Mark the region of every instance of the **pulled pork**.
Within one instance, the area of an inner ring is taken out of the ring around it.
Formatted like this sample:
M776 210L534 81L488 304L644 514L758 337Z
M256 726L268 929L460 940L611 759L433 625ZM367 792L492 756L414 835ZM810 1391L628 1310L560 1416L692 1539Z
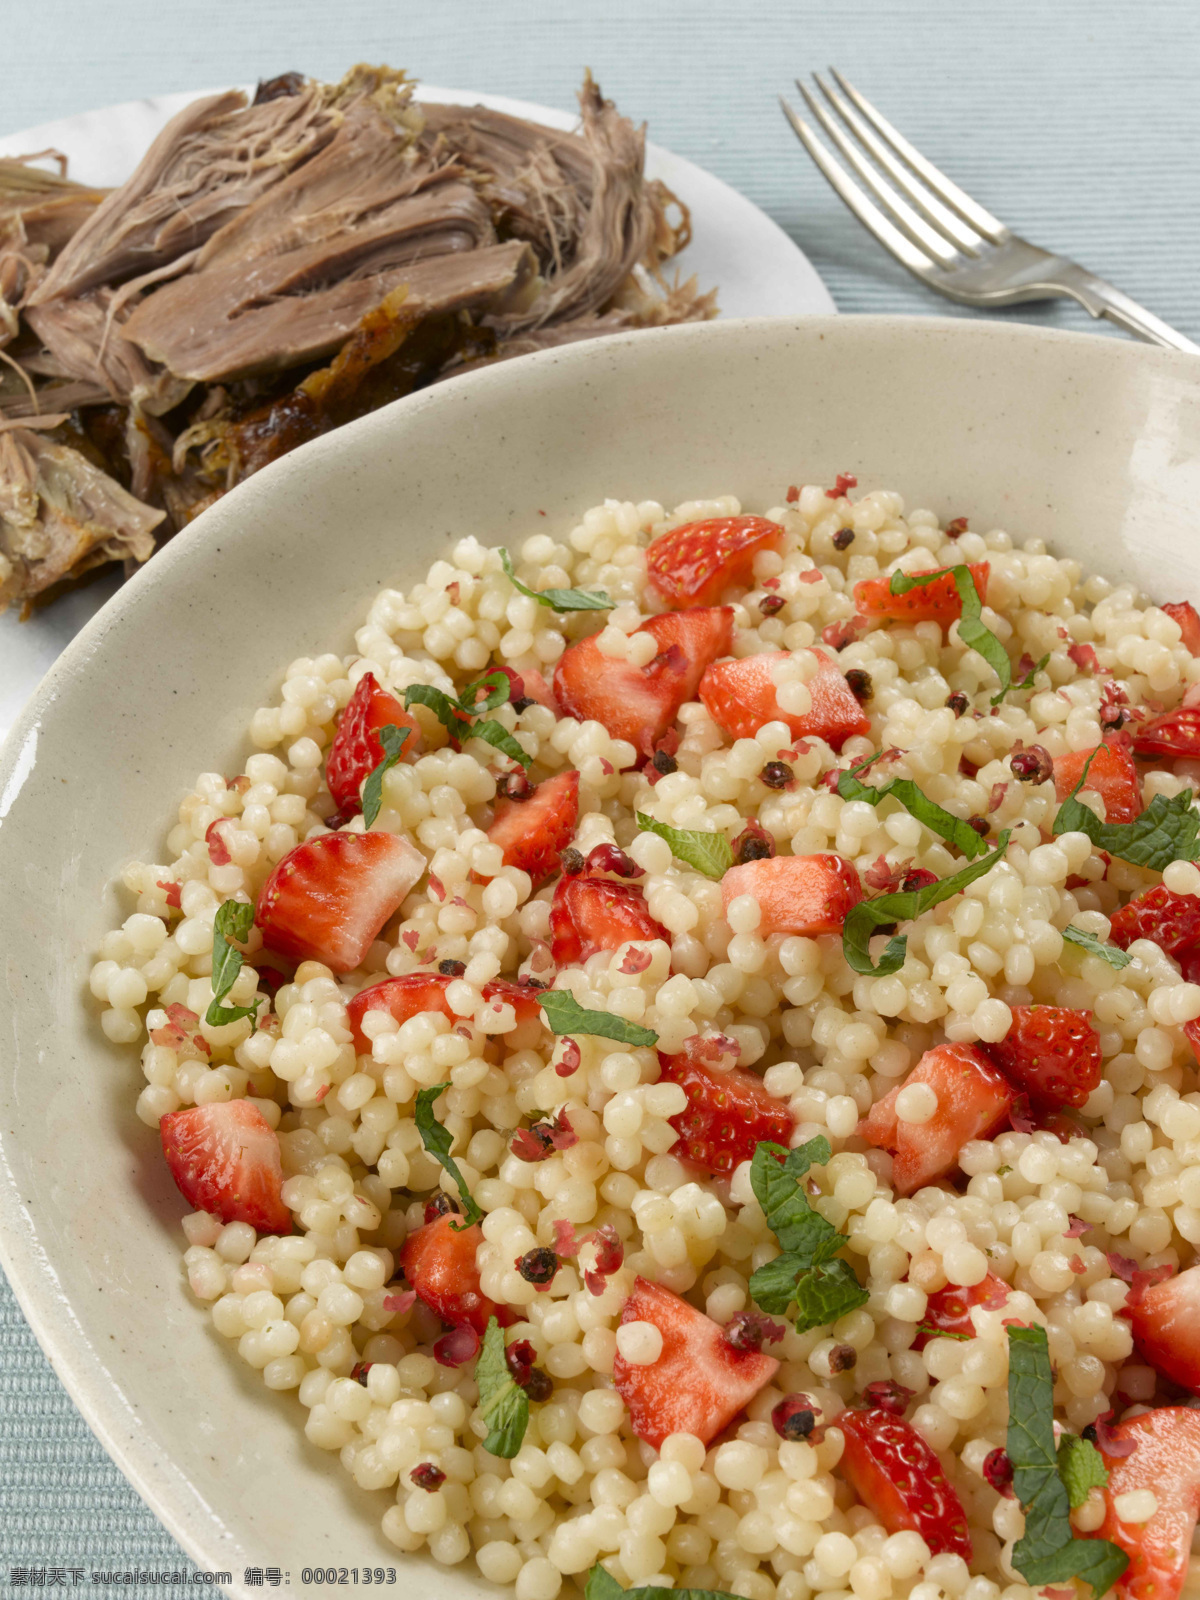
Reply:
M228 489L286 451L414 389L478 365L616 331L714 316L715 296L690 283L665 284L660 269L689 239L686 210L659 184L644 179L644 133L620 115L588 76L581 91L579 131L564 134L486 109L416 105L403 72L358 66L335 86L286 73L261 85L252 102L235 90L196 101L167 124L127 183L105 195L21 162L0 162L0 489L0 607L41 594L107 560L139 561Z

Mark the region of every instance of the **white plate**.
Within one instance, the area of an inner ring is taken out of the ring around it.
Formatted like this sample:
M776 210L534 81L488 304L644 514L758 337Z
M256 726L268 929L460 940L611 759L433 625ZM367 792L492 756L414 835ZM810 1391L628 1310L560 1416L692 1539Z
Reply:
M750 201L706 171L650 142L646 158L647 175L660 179L691 208L694 239L677 263L685 275L696 274L704 287L718 286L722 314L731 318L834 313L831 296L805 256L783 230ZM15 156L53 147L69 157L69 176L101 187L124 182L167 121L189 103L210 91L159 96L98 109L0 137L0 156ZM28 623L20 624L14 611L0 616L0 741L34 688L67 643L120 585L120 573L114 572L37 613ZM416 97L433 102L479 104L567 131L576 125L574 114L504 97L420 85Z

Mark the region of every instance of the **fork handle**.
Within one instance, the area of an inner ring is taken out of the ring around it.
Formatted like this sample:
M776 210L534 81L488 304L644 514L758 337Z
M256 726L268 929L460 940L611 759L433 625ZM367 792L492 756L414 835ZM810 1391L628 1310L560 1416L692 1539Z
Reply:
M1113 285L1079 267L1076 272L1066 277L1063 286L1095 318L1103 317L1146 341L1191 354L1200 354L1200 346L1187 338Z

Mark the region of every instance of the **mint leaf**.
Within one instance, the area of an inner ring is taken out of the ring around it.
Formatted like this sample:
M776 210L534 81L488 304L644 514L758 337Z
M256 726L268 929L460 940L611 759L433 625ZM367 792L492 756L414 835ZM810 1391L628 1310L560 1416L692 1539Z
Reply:
M967 822L952 815L927 797L913 780L897 777L877 788L860 783L856 775L878 757L871 757L868 761L841 773L838 780L838 792L843 801L861 800L875 807L888 796L897 798L914 817L936 834L953 845L970 860L986 851L987 843Z
M532 590L516 578L512 562L508 550L501 546L499 551L504 572L519 592L560 613L567 612L611 609L615 603L605 592L552 588L541 591Z
M481 715L510 701L512 681L507 672L498 669L494 669L464 688L457 703L463 711L473 715ZM476 700L480 689L488 692L483 700Z
M1039 1586L1079 1576L1091 1584L1099 1598L1129 1565L1126 1553L1106 1541L1074 1538L1069 1518L1070 1496L1059 1470L1054 1438L1053 1381L1045 1328L1008 1328L1009 1349L1009 1418L1006 1449L1014 1470L1013 1490L1026 1515L1025 1535L1014 1545L1012 1563L1030 1585Z
M493 672L464 689L462 699L455 699L439 689L423 684L410 685L405 691L405 709L416 701L432 710L452 738L461 742L470 738L480 738L528 769L533 760L510 732L498 722L491 720L472 722L471 718L483 711L494 709L509 700L511 683L506 674ZM486 698L477 704L471 704L469 697L491 683L492 687Z
M655 1586L646 1586L625 1590L601 1564L597 1563L588 1572L584 1593L586 1600L661 1600L668 1592L672 1600L737 1600L726 1591L665 1589Z
M585 1600L619 1600L628 1593L601 1564L597 1563L588 1572L585 1588Z
M1127 861L1160 872L1175 860L1194 861L1200 859L1200 815L1192 809L1193 791L1189 788L1170 798L1157 793L1146 809L1132 822L1123 824L1102 822L1096 813L1075 798L1086 783L1088 772L1095 754L1094 750L1084 765L1075 787L1059 807L1052 829L1054 836L1076 831L1085 833L1098 848Z
M425 1150L435 1158L453 1179L457 1186L464 1206L465 1220L460 1224L451 1219L450 1226L455 1231L463 1231L468 1227L483 1220L484 1214L472 1197L457 1165L450 1154L453 1141L449 1132L435 1116L433 1109L434 1101L451 1085L447 1082L420 1090L416 1096L415 1122Z
M394 724L387 724L379 730L378 736L386 754L371 772L367 779L362 792L362 808L365 825L369 828L374 825L382 805L382 782L384 774L400 760L403 747L412 730L406 727L401 728Z
M920 1323L917 1331L932 1337L940 1337L964 1341L970 1340L973 1336L962 1332L939 1328L932 1324Z
M1023 679L1018 682L1010 684L1008 689L1004 689L993 699L992 704L998 704L1009 690L1021 690L1031 687L1036 674L1045 669L1050 659L1049 652L1033 666Z
M510 1459L516 1456L521 1447L529 1420L529 1401L525 1392L514 1380L507 1366L505 1340L495 1315L489 1318L475 1369L475 1378L479 1393L479 1408L489 1431L483 1442L484 1449L497 1457Z
M1006 829L1000 834L996 849L953 875L914 891L903 891L859 902L847 915L843 930L843 953L852 970L861 974L884 976L897 972L903 966L907 945L906 935L895 935L889 942L877 966L872 963L868 943L876 928L904 920L912 920L961 891L988 872L1005 854L1011 831Z
M1128 952L1113 944L1100 940L1082 928L1070 924L1061 930L1064 940L1075 945L1090 954L1099 956L1115 969L1120 970L1130 964L1133 959Z
M871 1296L859 1283L848 1262L840 1259L817 1265L799 1278L795 1295L798 1309L795 1324L797 1332L803 1333L813 1328L830 1325L843 1316L867 1303Z
M764 1311L773 1315L786 1315L795 1302L798 1277L809 1268L806 1261L802 1256L783 1253L754 1271L749 1281L748 1288L752 1299Z
M721 833L672 827L640 812L635 812L636 820L641 830L658 835L667 841L675 857L711 879L719 879L734 863L733 851L725 835Z
M549 1026L556 1035L585 1034L604 1037L635 1046L654 1046L659 1036L652 1030L607 1012L584 1008L569 991L549 990L536 993L537 1002L542 1008Z
M893 572L889 591L894 595L903 595L915 587L924 587L950 571L961 602L961 615L958 625L960 640L983 657L992 668L1000 682L999 692L992 697L991 703L997 706L1011 689L1028 687L1032 673L1018 684L1013 684L1011 662L1003 643L981 622L982 602L968 566L964 564L909 576L901 571ZM1045 660L1034 671L1045 665Z
M490 719L476 723L462 734L462 738L480 738L526 768L532 764L532 758L524 749L514 736L498 722Z
M767 1222L781 1245L781 1255L753 1272L749 1285L750 1295L764 1311L784 1315L794 1303L797 1308L796 1325L799 1332L828 1324L868 1301L869 1295L862 1289L847 1262L833 1259L846 1243L844 1235L810 1205L801 1181L812 1166L826 1164L832 1155L829 1143L822 1135L793 1150L768 1141L758 1142L751 1165L751 1186Z
M452 738L460 739L467 731L467 720L458 701L444 692L430 685L417 683L408 686L404 692L404 703L406 711L416 702L432 710Z
M241 971L244 963L243 954L229 942L234 939L245 943L254 922L254 908L252 904L231 899L225 901L218 910L214 919L211 984L213 996L204 1019L212 1026L222 1026L257 1014L257 1003L247 1006L224 1007L221 1002L228 993Z
M802 1254L805 1268L811 1265L820 1246L830 1237L842 1239L833 1225L811 1207L799 1181L812 1165L823 1165L831 1159L831 1148L824 1136L819 1136L791 1153L782 1146L766 1141L757 1143L751 1165L751 1186L769 1227L776 1236L782 1252Z
M1101 1454L1089 1440L1071 1435L1063 1435L1059 1445L1057 1455L1057 1469L1067 1490L1071 1510L1077 1509L1085 1503L1092 1487L1103 1488L1107 1486L1108 1476Z

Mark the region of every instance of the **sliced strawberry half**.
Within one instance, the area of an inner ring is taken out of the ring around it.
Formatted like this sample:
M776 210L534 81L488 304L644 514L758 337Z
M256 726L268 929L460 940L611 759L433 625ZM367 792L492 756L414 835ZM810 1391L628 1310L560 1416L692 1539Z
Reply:
M456 1016L448 1002L447 991L454 978L444 975L413 973L382 981L363 989L348 1004L348 1014L357 1054L371 1053L371 1042L362 1031L362 1018L369 1010L385 1010L400 1024L419 1014L438 1012L452 1019ZM481 992L485 1000L498 1000L513 1006L519 1023L541 1016L535 989L528 985L497 978L486 984Z
M714 1176L731 1174L738 1164L753 1157L756 1144L765 1140L788 1146L795 1124L788 1107L771 1097L755 1073L736 1067L722 1073L699 1058L698 1040L689 1040L682 1053L672 1056L660 1054L661 1080L681 1085L688 1097L686 1109L669 1120L680 1136L672 1153Z
M670 933L648 911L642 889L586 872L574 877L564 877L556 886L550 912L552 958L557 965L581 963L600 950L612 950L629 940L661 939L670 944Z
M406 1278L421 1300L452 1326L469 1325L482 1335L497 1307L482 1292L475 1254L483 1240L482 1230L477 1224L461 1228L461 1219L445 1214L409 1233L399 1253L399 1264ZM460 1225L457 1231L452 1225L456 1220Z
M1200 707L1189 707L1185 705L1150 720L1141 725L1134 735L1133 747L1136 754L1145 757L1168 759L1200 759Z
M1192 1536L1200 1513L1200 1411L1187 1407L1162 1407L1111 1427L1106 1436L1120 1448L1132 1447L1129 1454L1111 1455L1101 1446L1109 1479L1105 1492L1107 1515L1095 1536L1114 1543L1127 1552L1131 1563L1115 1587L1122 1600L1178 1600L1188 1574ZM1158 1506L1146 1523L1123 1523L1114 1506L1119 1496L1140 1490L1151 1490Z
M805 856L779 856L744 862L727 870L721 880L722 897L726 913L734 898L748 894L758 902L761 914L758 932L764 936L775 933L797 934L811 937L841 931L849 911L863 898L863 889L855 866L834 853Z
M893 1187L898 1195L905 1196L950 1174L957 1167L961 1148L968 1141L990 1137L1003 1124L1015 1100L1015 1091L1003 1073L973 1045L945 1044L926 1052L904 1081L873 1106L857 1131L869 1144L893 1152ZM894 1105L902 1088L915 1084L926 1084L934 1089L939 1103L931 1119L923 1124L900 1121Z
M560 871L560 852L571 842L578 819L580 774L572 769L542 782L524 799L502 799L497 803L493 822L488 831L488 838L502 848L504 864L526 871L536 884Z
M694 697L703 672L717 657L728 652L732 644L733 608L715 607L672 612L652 618L636 631L653 636L659 653L643 668L602 654L594 635L566 648L554 672L554 693L564 712L578 720L599 720L614 737L631 742L642 755L648 755L674 722L681 705Z
M772 669L780 654L767 651L732 661L718 662L708 668L699 685L699 696L714 720L731 739L751 738L767 723L778 720L786 724L794 737L814 737L823 739L837 752L849 737L869 732L870 722L842 672L830 658L817 650L820 667L807 686L812 700L811 710L801 716L780 709Z
M382 831L327 833L301 843L276 865L260 893L255 919L268 946L295 961L315 958L337 972L349 972L359 966L379 932L426 870L425 856L405 839Z
M969 1288L950 1285L929 1295L926 1310L921 1319L922 1324L945 1332L970 1338L975 1337L975 1327L970 1314L972 1308L998 1309L1006 1303L1011 1291L1006 1283L989 1272L980 1283ZM923 1332L916 1336L912 1348L918 1351L937 1335Z
M1053 759L1053 773L1057 799L1061 802L1068 798L1080 780L1085 766L1091 758L1086 780L1086 788L1097 792L1104 801L1107 821L1111 823L1129 823L1142 813L1143 807L1139 775L1126 745L1107 741L1094 750L1072 751Z
M164 1155L177 1186L193 1209L217 1215L223 1222L246 1222L262 1233L291 1234L293 1216L280 1197L283 1180L279 1142L274 1131L257 1107L241 1099L191 1107L163 1115L159 1127Z
M862 580L854 584L854 600L858 613L874 619L897 621L911 625L925 621L935 621L947 628L961 617L961 602L951 568L938 569L938 576L926 585L913 588L901 595L890 593L891 574ZM989 562L969 563L969 570L980 598L985 604L990 570Z
M659 535L646 549L646 564L650 588L671 608L717 604L728 589L735 586L745 588L752 586L754 556L761 550L779 550L785 533L781 525L757 516L733 516L685 524Z
M634 1434L657 1449L671 1433L691 1433L708 1444L776 1373L780 1362L760 1351L737 1349L727 1340L724 1329L671 1291L639 1276L621 1312L621 1323L650 1322L663 1336L662 1352L655 1362L645 1365L631 1364L618 1352L613 1363L614 1385L628 1408Z
M1131 1296L1127 1308L1134 1336L1146 1360L1172 1380L1200 1395L1200 1266L1193 1267L1143 1289Z
M863 1502L891 1534L911 1529L920 1534L933 1554L952 1553L969 1562L973 1554L965 1512L934 1451L911 1424L886 1409L844 1410L833 1424L844 1432L845 1446L840 1462L841 1472Z
M1178 624L1181 630L1183 646L1194 656L1200 655L1200 616L1191 602L1168 602L1161 606L1162 610Z
M378 735L380 729L389 724L411 730L403 746L403 759L411 759L421 743L420 729L414 718L397 698L381 688L373 674L368 672L360 680L340 719L326 762L326 783L340 812L349 815L361 811L360 788L370 773L386 756Z
M1131 900L1112 915L1109 938L1112 943L1127 949L1136 939L1147 939L1157 944L1173 959L1180 960L1200 942L1200 896L1174 894L1161 883Z
M1103 1065L1100 1041L1089 1012L1047 1005L1012 1005L1012 1025L1002 1042L986 1045L986 1052L1020 1090L1028 1094L1032 1105L1041 1111L1063 1107L1081 1108L1102 1079Z

